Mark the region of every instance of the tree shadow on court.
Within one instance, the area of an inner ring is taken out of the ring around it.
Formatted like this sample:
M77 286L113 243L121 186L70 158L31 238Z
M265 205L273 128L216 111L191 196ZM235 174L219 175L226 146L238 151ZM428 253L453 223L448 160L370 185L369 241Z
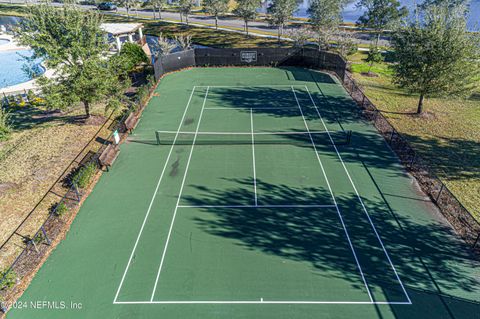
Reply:
M286 77L290 80L294 81L309 82L317 82L327 84L335 84L337 83L330 74L324 72L316 71L305 68L287 66L278 67L286 72Z
M472 318L472 314L480 312L479 283L473 270L480 265L447 224L432 218L419 222L410 216L398 214L382 201L363 200L376 228L412 300L412 305L389 305L396 318ZM349 281L354 289L362 289L362 282L338 214L335 208L307 208L297 207L283 208L265 207L260 210L253 208L219 209L205 208L201 211L208 215L197 214L195 221L201 229L210 234L235 240L237 244L243 247L295 261L308 262L320 272L327 272L330 276ZM354 194L336 196L337 202L374 299L383 295L390 301L405 301L405 296L386 258L373 229ZM331 197L325 190L316 188L300 189L282 185L270 184L257 180L258 203L274 203L278 205L295 205L311 203L332 203ZM252 184L250 179L233 180L238 184L239 188L224 190L196 186L201 195L186 198L191 205L240 205L251 200L252 193L244 187ZM378 306L379 318L386 306Z
M332 75L323 72L301 68L291 67L281 67L286 73L286 77L295 82L291 82L306 120L319 120L319 112L329 130L340 130L349 124L365 124L361 114L361 110L332 77ZM270 115L275 118L282 117L301 117L296 99L291 87L287 84L281 87L268 86L256 87L217 87L209 93L208 101L214 101L216 105L227 105L235 109L239 109L249 113L251 108L255 114ZM305 89L305 85L311 86L309 90ZM312 89L312 82L316 88Z

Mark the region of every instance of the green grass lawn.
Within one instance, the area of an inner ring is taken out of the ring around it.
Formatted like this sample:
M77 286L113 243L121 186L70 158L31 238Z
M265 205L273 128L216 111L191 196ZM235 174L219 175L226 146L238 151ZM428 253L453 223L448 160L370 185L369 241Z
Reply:
M194 43L212 47L222 48L225 47L266 47L291 46L291 42L283 41L279 41L273 38L266 38L254 36L247 36L244 34L195 26L189 25L179 24L162 21L154 21L146 19L135 19L135 21L142 22L145 26L144 33L157 36L161 33L166 36L171 37L180 33L190 34ZM132 19L128 19L127 17L113 16L105 16L105 20L109 22L132 22Z
M368 64L363 60L367 57L365 53L358 53L351 57L352 64L351 69L355 78L361 85L368 96L399 131L414 145L416 150L431 164L431 168L435 171L475 217L480 221L480 91L467 99L439 98L427 99L425 103L425 116L418 116L413 114L416 110L418 96L411 96L391 83L391 71L386 63L375 65L371 70L379 75L378 77L367 77L360 74L368 70Z

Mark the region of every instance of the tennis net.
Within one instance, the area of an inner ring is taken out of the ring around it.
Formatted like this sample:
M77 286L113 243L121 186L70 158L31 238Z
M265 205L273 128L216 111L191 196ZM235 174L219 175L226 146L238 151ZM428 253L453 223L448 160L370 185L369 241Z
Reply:
M263 132L256 132L252 134L251 132L211 132L159 131L155 131L156 143L158 145L227 145L260 144L286 144L312 146L312 140L316 145L325 144L345 145L350 144L352 131L332 131L328 132L322 131L309 131Z

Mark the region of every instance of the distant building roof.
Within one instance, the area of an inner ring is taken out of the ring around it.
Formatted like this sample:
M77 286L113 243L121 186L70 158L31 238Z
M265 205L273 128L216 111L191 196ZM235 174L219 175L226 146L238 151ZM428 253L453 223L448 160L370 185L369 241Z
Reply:
M102 30L103 30L108 33L114 35L119 35L132 33L136 32L139 28L143 27L143 24L139 23L105 23L101 25Z

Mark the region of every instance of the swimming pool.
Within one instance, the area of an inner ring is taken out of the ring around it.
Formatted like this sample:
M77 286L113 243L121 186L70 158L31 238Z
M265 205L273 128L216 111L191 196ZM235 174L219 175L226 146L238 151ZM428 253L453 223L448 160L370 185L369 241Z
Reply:
M0 38L0 45L2 45L6 44L10 42L10 40L6 39L4 39Z
M18 51L8 51L0 52L0 88L3 88L22 83L31 80L33 76L42 74L46 71L41 65L41 60L37 59L33 61L25 60L24 57L31 57L33 52L30 50L20 50Z

